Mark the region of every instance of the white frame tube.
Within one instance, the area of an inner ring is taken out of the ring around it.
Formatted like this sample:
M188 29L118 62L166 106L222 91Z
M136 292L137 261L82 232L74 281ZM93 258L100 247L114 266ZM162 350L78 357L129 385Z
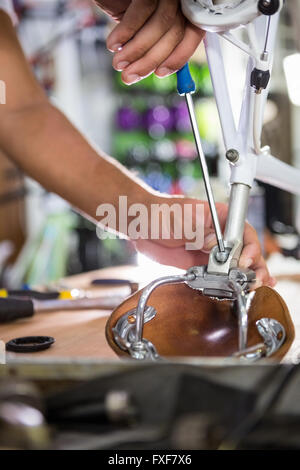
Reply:
M258 141L261 131L264 111L268 90L263 90L258 108L255 113L255 93L250 84L250 75L255 63L252 53L249 60L243 99L238 128L236 130L228 89L219 36L217 33L207 32L205 40L206 55L209 67L224 140L226 150L234 147L240 154L240 158L237 164L231 166L231 184L238 183L246 184L251 187L255 178L262 181L295 194L300 194L300 170L284 163L270 155L265 151L261 151L258 156L254 150L253 135ZM279 14L275 14L272 18L269 35L268 48L271 64L278 24ZM256 33L260 41L259 46L262 46L267 19L261 16L254 23Z

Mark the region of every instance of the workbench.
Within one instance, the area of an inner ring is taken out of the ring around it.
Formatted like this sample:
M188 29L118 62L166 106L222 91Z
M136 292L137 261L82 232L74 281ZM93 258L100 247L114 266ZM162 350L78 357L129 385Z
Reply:
M0 339L5 342L17 337L30 336L51 336L55 338L55 342L48 350L30 353L20 353L6 352L6 362L16 358L36 359L41 358L55 359L60 358L87 358L118 359L107 343L105 337L105 326L112 310L88 310L61 311L35 314L31 318L22 319L12 323L0 325ZM137 279L139 275L137 266L122 266L94 271L61 279L60 284L65 289L77 288L86 290L91 295L109 295L126 296L130 295L130 288L126 286L116 287L91 287L91 281L95 279L106 278Z
M79 361L83 360L120 361L116 355L109 346L105 337L105 326L112 310L87 310L61 311L35 314L33 317L6 324L0 325L0 339L5 342L17 337L45 335L55 337L55 342L48 350L30 353L20 353L6 352L6 358L7 364L17 361L35 362L40 360L53 361ZM91 294L125 296L130 295L130 290L128 286L116 287L90 287L92 279L113 278L128 279L139 282L140 288L155 278L168 273L178 273L179 269L162 267L162 272L155 273L135 266L120 266L107 268L62 279L59 283L65 288L74 288L85 289ZM289 308L295 326L296 336L292 347L283 362L298 362L300 358L300 304L298 305L299 282L293 282L282 278L278 283L276 289L283 297Z

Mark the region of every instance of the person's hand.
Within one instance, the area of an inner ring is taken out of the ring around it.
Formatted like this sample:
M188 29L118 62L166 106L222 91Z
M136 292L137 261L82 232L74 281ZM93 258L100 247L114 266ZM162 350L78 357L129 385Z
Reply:
M208 255L212 248L217 244L208 202L178 197L172 198L167 198L161 197L159 204L166 203L170 205L178 202L183 208L183 204L191 204L193 207L193 221L195 217L194 207L201 202L204 206L204 240L203 249L194 251L186 249L186 243L191 241L184 238L176 241L173 236L167 241L161 237L157 240L146 240L140 239L135 242L136 249L154 260L165 265L175 266L179 268L186 269L195 266L206 265L208 262ZM246 223L244 234L244 245L239 263L240 268L249 268L255 271L256 275L256 282L253 288L259 287L263 285L274 287L277 281L270 276L266 263L263 257L259 240L255 229L248 223ZM228 207L226 204L216 203L221 228L224 230L228 211Z
M107 47L114 53L113 66L117 71L122 71L122 80L127 84L132 84L144 78L153 72L160 77L164 77L173 73L180 69L190 58L203 38L205 33L190 23L182 14L179 0L134 0L121 2L117 1L115 6L107 6L111 2L99 0L97 4L112 16L119 19L119 23L107 38Z
M105 13L111 17L116 21L120 21L124 15L128 7L132 0L95 0L95 2Z

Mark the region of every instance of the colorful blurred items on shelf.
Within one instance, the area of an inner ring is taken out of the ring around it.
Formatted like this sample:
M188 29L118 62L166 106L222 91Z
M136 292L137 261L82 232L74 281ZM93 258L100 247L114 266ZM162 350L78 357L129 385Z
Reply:
M162 165L160 162L151 160L145 165L145 175L146 175L152 172L162 172Z
M179 175L180 176L177 170L176 164L173 163L175 162L160 162L161 170L165 175L169 175L172 179L173 180L178 179Z
M186 103L181 101L169 106L163 103L150 106L147 102L143 103L143 109L133 103L130 105L124 105L119 108L116 113L116 127L122 131L134 131L139 130L144 127L152 138L160 138L169 132L174 131L180 134L185 133L183 134L191 133L191 129L188 111Z
M130 90L137 91L143 91L147 92L156 93L168 94L176 91L176 86L177 82L175 74L169 76L162 79L158 78L155 74L152 74L140 81L130 86ZM124 84L121 77L121 73L115 73L117 87L127 92L129 89L128 85Z
M190 68L190 71L194 80L195 81L198 93L203 96L212 96L213 94L213 89L210 74L209 69L207 64L202 64L200 65L194 62L190 62L189 64Z
M120 108L119 108L117 112L116 118L116 122L119 129L126 131L129 131L139 129L141 124L141 113L132 107L128 106L124 106Z
M140 131L132 131L130 132L116 132L114 136L112 148L112 153L117 157L120 162L125 163L129 156L133 156L134 160L138 162L147 160L150 155L152 143L152 139L148 135L146 132Z
M175 74L170 75L162 79L157 77L156 75L152 74L152 83L153 91L160 93L169 93L174 92L176 91L177 81Z
M199 180L202 179L202 174L200 165L197 160L192 161L190 160L178 160L176 164L177 171L179 176L187 176L192 177Z
M172 130L174 125L174 115L168 107L164 105L156 105L156 106L149 108L144 115L144 125L148 132L150 136L154 139L160 139L164 137L166 133Z
M153 157L159 161L164 162L171 162L175 160L177 155L177 152L176 145L172 140L165 138L164 139L154 142L152 149L152 151Z
M68 209L65 209L60 211L51 213L46 216L44 223L37 236L27 239L17 260L8 273L8 283L16 288L26 283L30 285L45 284L63 277L67 274L67 268L70 252L71 240L74 236L74 229L76 226L77 216Z
M136 142L136 144L131 147L128 153L127 157L127 161L130 167L131 166L137 164L142 164L148 161L150 157L150 149L142 143Z
M191 194L197 192L197 185L202 176L190 124L189 113L184 99L178 98L176 74L160 79L153 74L129 88L121 80L121 74L117 73L116 78L119 88L128 93L120 94L120 106L116 115L117 130L114 136L112 151L116 158L141 177L153 188L158 191L173 194ZM207 97L212 95L212 87L207 65L191 64L191 72L197 84L196 101L196 110L205 154L209 159L209 169L214 175L216 165L218 128L216 122L218 122L216 107L212 99Z
M183 193L182 188L181 190L180 182L176 180L176 181L173 182L171 186L169 194L170 193L172 195L182 195Z
M218 154L218 147L216 142L211 141L204 139L202 139L202 142L203 150L207 158L211 160L216 158Z
M186 175L181 177L178 182L178 186L181 193L186 195L189 196L193 194L194 194L196 187L199 182L200 181L196 180L193 176Z
M177 132L182 133L191 132L191 127L189 115L187 106L184 100L180 100L174 105L172 110L174 118L174 127Z
M1 151L0 154L0 221L0 242L6 241L10 242L11 252L7 258L5 264L15 261L23 245L26 235L25 198L27 194L27 190L24 183L24 178L20 169Z
M176 151L178 158L185 159L194 160L197 156L196 148L194 142L185 137L186 138L181 138L176 141L175 143L176 147Z
M214 143L219 141L219 137L221 132L218 115L217 108L214 100L210 98L201 99L196 100L195 107L195 111L199 130L201 138L206 140L208 142L212 142Z
M146 174L144 178L145 182L155 190L165 193L169 193L172 186L172 177L169 175L163 173L159 170L160 171L152 171Z

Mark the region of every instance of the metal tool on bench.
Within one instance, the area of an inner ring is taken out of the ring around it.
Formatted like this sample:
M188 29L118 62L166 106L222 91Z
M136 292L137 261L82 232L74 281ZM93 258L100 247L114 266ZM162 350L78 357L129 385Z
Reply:
M170 284L176 284L172 291L164 287L170 301L169 316L178 322L176 304L172 304L171 296L177 297L177 306L180 302L177 284L186 284L192 291L179 290L185 301L179 305L182 310L188 305L194 316L195 334L200 338L201 334L211 338L211 344L217 343L216 338L223 338L233 315L238 326L235 351L223 345L223 351L250 361L277 354L284 344L289 345L294 333L290 318L284 303L278 304L278 294L266 287L263 292L266 298L273 295L275 310L267 312L267 318L259 316L254 324L248 325L252 298L259 309L263 307L262 294L249 293L255 279L255 272L238 268L243 242L243 237L250 190L255 176L257 157L264 152L260 145L263 103L270 76L271 56L268 49L272 30L271 17L281 9L282 0L182 0L183 11L191 22L208 31L205 40L206 50L222 127L227 159L232 171L229 207L224 237L221 230L195 114L192 96L196 89L187 64L177 73L178 92L186 100L197 151L201 166L205 188L217 241L217 245L211 250L208 265L191 267L184 275L163 277L152 282L140 294L137 307L119 314L133 302L126 301L114 312L107 324L107 339L116 352L124 351L137 359L156 359L160 357L156 345L143 336L144 326L150 331L149 323L159 317L160 309L167 315L166 300L154 290ZM216 32L250 55L244 98L239 127L236 131L229 100L226 81L222 76L224 69L219 41ZM217 328L208 320L197 318L197 309L209 309L204 297L223 300L227 299L226 312L213 303L219 323ZM183 342L183 325L190 312L184 311L179 328L165 321L166 333L165 343L172 341L172 336ZM248 25L249 46L234 37L229 30L241 25ZM260 51L252 20L264 15L263 42ZM205 341L201 352L212 354L210 342ZM200 292L203 297L193 297L192 290ZM151 295L151 305L156 302L157 308L147 305ZM249 337L258 338L256 342L248 343ZM170 348L163 347L164 351L170 352ZM190 347L186 342L186 351ZM231 329L236 327L231 323Z
M0 324L17 320L23 318L30 317L37 313L59 311L67 311L95 309L111 310L117 307L127 296L123 294L116 294L114 291L108 294L98 294L97 296L81 289L72 289L64 288L64 290L53 290L44 292L39 290L25 289L6 289L2 288L0 291ZM138 290L138 283L127 279L107 278L93 280L91 284L94 286L114 287L123 286L128 286L132 294Z
M59 311L91 310L111 310L115 308L124 300L124 296L110 294L106 296L88 297L73 299L61 299L39 300L35 298L22 298L14 297L0 298L0 324L10 322L24 318L32 317L35 313L45 313Z
M14 297L21 298L27 298L41 300L69 300L73 299L86 298L90 297L89 292L81 288L71 288L69 286L64 285L61 282L48 286L43 290L39 290L27 288L19 289L12 289L0 288L0 298ZM130 289L130 293L135 293L138 289L138 283L135 281L127 279L109 278L96 278L91 281L90 286L95 287L127 287Z

